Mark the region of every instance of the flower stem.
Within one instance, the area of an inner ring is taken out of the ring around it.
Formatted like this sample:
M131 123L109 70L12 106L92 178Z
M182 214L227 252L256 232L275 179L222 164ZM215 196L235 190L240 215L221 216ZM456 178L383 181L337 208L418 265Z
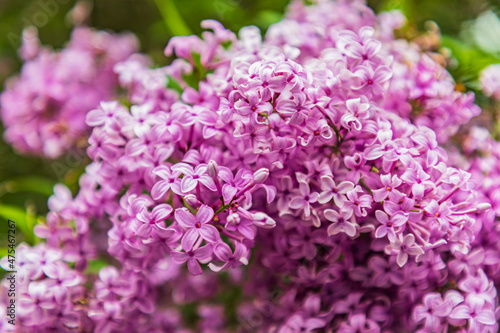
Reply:
M153 0L158 8L163 18L165 24L173 36L180 36L191 35L193 34L191 30L179 12L173 0Z
M365 188L373 197L373 193L372 191L366 184L362 178L360 178L359 182L362 187Z

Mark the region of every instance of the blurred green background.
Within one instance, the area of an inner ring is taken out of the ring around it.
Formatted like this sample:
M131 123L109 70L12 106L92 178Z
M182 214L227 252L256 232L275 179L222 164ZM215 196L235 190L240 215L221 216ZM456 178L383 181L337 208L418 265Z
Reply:
M264 33L271 24L280 20L289 0L95 0L80 3L79 8L91 8L90 15L84 23L96 28L117 31L130 31L136 34L141 42L141 51L150 54L158 65L166 64L169 60L163 56L163 50L171 36L178 34L201 33L200 22L209 18L218 20L235 32L245 25L257 25ZM457 61L449 69L458 81L473 89L479 71L490 63L500 62L500 23L494 14L477 25L471 21L486 12L495 13L500 10L500 0L370 0L369 4L375 11L399 9L407 16L409 29L415 33L425 31L427 21L432 20L438 24L443 35L442 44L448 48ZM5 247L6 218L14 219L23 234L18 237L18 241L36 242L31 231L38 218L43 218L47 211L46 203L55 183L63 182L76 192L78 177L83 170L86 160L82 152L75 152L55 161L45 161L39 158L18 156L0 138L0 249ZM72 27L68 14L76 5L76 0L0 0L0 91L6 78L18 72L21 64L17 56L21 32L24 27L31 24L37 26L43 44L59 48L68 40Z

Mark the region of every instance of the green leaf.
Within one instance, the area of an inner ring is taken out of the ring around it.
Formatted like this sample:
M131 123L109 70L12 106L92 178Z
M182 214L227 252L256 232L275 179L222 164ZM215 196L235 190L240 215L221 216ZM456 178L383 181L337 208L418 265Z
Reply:
M4 181L0 183L0 197L6 193L29 192L33 192L38 193L49 196L53 195L53 187L55 186L55 182L49 179L35 176L20 176L22 177L17 177Z
M190 73L192 74L182 74L183 80L192 88L196 90L198 90L199 86L199 82L197 78L195 73Z
M110 265L108 262L101 258L99 258L95 260L90 260L87 267L85 271L85 274L98 274L101 269Z
M481 50L477 47L466 44L459 40L449 36L442 36L442 43L443 47L447 48L452 52L452 56L457 60L458 64L455 68L448 68L450 72L456 80L464 83L469 86L473 85L475 81L477 81L480 72L486 67L493 64L500 63L500 58L492 55Z
M193 34L180 13L179 12L173 0L154 0L163 18L165 24L172 34L174 36L180 36L191 35Z
M479 49L488 53L498 55L500 52L500 40L498 37L500 34L500 20L494 12L490 10L485 12L478 17L472 24L471 28L471 32L475 43Z
M199 53L193 52L191 54L196 69L200 70L200 71L204 69L203 65L201 63L201 55Z
M264 10L259 12L256 19L258 26L264 29L264 30L268 29L271 25L278 22L283 19L283 13L275 11L269 10Z
M4 224L8 220L13 220L15 223L18 230L24 234L25 241L30 244L34 244L36 238L34 234L33 228L36 220L36 218L29 209L23 207L1 203L0 204L0 216L5 220ZM17 239L18 243L21 240Z
M182 94L183 90L183 89L179 83L176 79L169 75L167 75L168 82L167 84L167 88L176 91L180 94Z
M413 4L411 1L405 0L383 0L377 8L381 11L386 11L399 10L407 17L412 17L411 13L414 11Z

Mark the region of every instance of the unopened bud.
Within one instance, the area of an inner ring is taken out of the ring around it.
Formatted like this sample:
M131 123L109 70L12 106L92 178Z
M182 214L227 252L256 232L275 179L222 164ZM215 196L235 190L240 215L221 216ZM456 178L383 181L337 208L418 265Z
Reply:
M476 207L478 215L479 214L482 213L488 210L492 207L490 203L481 203Z
M276 226L276 222L270 217L267 214L260 212L253 214L253 221L256 226L268 229L274 228Z
M260 183L264 183L268 177L269 175L269 170L266 168L262 168L256 171L255 172L253 176L254 182L258 184Z
M219 172L219 168L217 162L213 160L210 160L208 163L208 170L207 170L210 177L215 178L217 177Z
M197 205L199 202L196 196L197 195L192 194L188 194L184 196L184 200L187 201L185 202L191 206Z
M227 215L227 222L232 225L238 225L240 223L241 219L239 215L240 214L234 213Z

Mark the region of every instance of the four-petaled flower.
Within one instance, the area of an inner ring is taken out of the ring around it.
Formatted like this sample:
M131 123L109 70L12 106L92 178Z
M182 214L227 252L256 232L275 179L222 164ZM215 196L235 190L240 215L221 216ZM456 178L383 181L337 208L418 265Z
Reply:
M379 189L372 190L373 196L375 201L380 202L386 199L390 195L394 193L399 194L401 193L395 189L402 184L402 182L397 175L392 175L392 179L390 174L385 175L381 175L380 178L383 187Z
M244 244L237 242L234 245L235 249L233 254L229 245L223 242L219 242L215 247L213 251L217 258L226 263L222 266L217 266L212 263L209 264L209 268L213 271L217 272L223 269L230 267L234 268L243 265L248 265L248 250Z
M181 241L182 248L186 251L191 251L200 237L206 241L212 243L216 242L220 239L220 235L218 231L214 226L210 224L214 215L213 209L206 205L202 205L195 216L185 208L180 208L175 211L175 219L177 223L187 230Z
M397 255L396 261L399 266L402 267L407 263L409 255L417 256L418 255L424 254L424 250L419 246L415 242L415 238L413 234L408 234L403 237L400 233L399 236L394 242L389 243L391 244L386 247L386 253L390 254L395 252Z
M375 232L375 238L383 238L386 234L390 242L394 242L396 239L396 233L394 228L398 229L406 223L407 219L404 215L399 213L394 215L390 217L384 212L378 209L375 213L377 219L382 225L377 228Z
M324 214L325 218L333 223L329 226L327 231L329 236L338 234L340 232L345 232L348 236L353 237L356 235L356 227L355 223L348 221L352 217L353 211L351 210L341 210L340 213L332 209L325 209Z
M136 217L138 221L142 222L136 232L138 236L146 238L150 237L154 233L159 235L159 236L167 238L173 234L174 234L174 230L166 228L163 224L164 220L171 214L173 210L171 206L167 204L161 204L153 208L151 212L145 208L138 213Z
M184 176L180 183L180 188L183 193L187 193L195 189L199 182L211 190L216 191L217 189L213 179L208 175L207 170L207 164L203 163L198 165L193 169L193 167L186 163L177 163L171 167L172 172L173 171L181 172Z
M453 306L450 301L443 301L441 294L437 293L429 293L424 296L423 301L421 305L416 306L413 312L413 317L416 322L424 320L424 328L430 332L436 332L440 331L442 319L446 317L451 313Z
M203 272L199 262L206 263L212 259L213 247L212 243L207 245L194 249L184 252L173 251L171 254L173 261L177 264L182 264L188 261L188 268L189 272L193 275L199 275Z
M461 319L468 320L469 324L469 328L470 332L480 332L482 325L494 325L496 321L494 310L489 306L482 306L476 302L470 303L464 302L466 303L461 304L454 308L449 317L453 319Z
M151 195L153 199L157 200L164 196L170 189L173 192L178 195L183 195L180 184L181 182L180 178L181 172L179 171L173 171L167 166L162 165L154 169L153 173L161 178L163 180L158 181L153 187L151 191Z
M299 182L299 190L296 196L292 198L289 204L290 208L295 209L303 209L304 213L304 217L308 218L311 214L311 204L316 202L318 200L319 194L316 192L311 193L309 185L307 182Z
M350 191L354 189L354 184L349 181L344 181L337 185L333 179L329 176L321 176L321 188L323 191L320 195L318 199L319 203L324 204L332 200L332 197L336 205L340 208L342 208L346 199L345 194Z

